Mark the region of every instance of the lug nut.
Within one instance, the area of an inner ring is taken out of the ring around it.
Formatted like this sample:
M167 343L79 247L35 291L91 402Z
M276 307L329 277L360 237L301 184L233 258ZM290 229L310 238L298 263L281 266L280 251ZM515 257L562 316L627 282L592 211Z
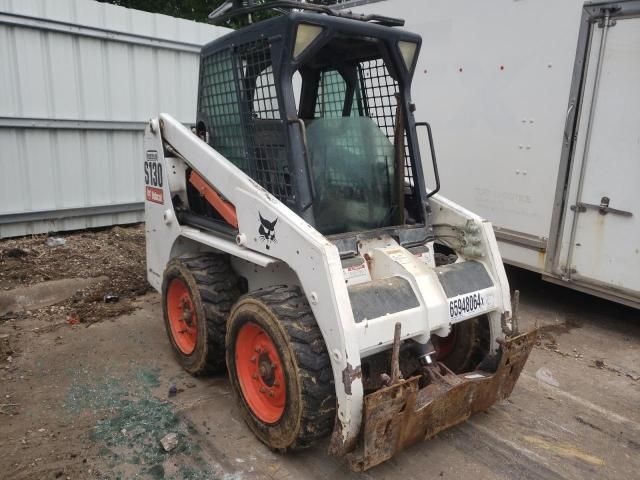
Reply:
M255 371L252 375L252 376L253 379L257 379L258 377L258 375Z
M250 360L253 363L255 363L257 359L257 358L255 355L251 357Z
M259 391L262 393L265 393L267 391L266 387L263 386L262 388L261 386Z
M269 397L274 397L274 392L271 390L270 389L268 393Z

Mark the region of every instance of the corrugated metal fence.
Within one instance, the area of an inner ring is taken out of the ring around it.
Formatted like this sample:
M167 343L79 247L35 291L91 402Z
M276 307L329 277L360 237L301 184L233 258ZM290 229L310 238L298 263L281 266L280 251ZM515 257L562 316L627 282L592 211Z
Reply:
M227 29L85 0L0 0L0 238L29 234L135 222L142 220L143 198L141 159L143 130L147 119L161 111L167 111L184 123L193 123L195 119L199 52L200 46L226 33Z

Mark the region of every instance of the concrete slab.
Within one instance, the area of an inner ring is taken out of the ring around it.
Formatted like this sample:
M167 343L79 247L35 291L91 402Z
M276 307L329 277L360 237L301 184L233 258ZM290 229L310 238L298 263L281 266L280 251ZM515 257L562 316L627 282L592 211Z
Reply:
M0 316L34 310L53 305L69 298L79 291L89 286L108 280L106 276L94 278L73 278L47 281L24 287L20 287L4 291L0 291Z

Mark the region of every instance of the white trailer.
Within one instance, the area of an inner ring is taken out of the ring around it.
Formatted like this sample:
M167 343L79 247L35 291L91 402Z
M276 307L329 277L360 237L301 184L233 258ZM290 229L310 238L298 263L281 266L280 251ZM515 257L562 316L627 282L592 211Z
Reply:
M503 259L507 263L541 273L546 280L635 307L640 305L640 0L588 3L578 0L484 0L367 0L348 2L341 8L405 18L407 29L420 34L424 40L413 83L413 99L420 117L432 122L444 195L489 219L494 225Z

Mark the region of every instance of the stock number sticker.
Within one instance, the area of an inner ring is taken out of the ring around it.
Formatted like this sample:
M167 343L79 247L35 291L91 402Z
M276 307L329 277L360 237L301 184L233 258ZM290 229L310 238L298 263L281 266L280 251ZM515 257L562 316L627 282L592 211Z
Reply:
M462 295L449 299L449 314L451 319L458 319L472 316L477 313L482 312L493 307L493 296L476 291L471 293Z

